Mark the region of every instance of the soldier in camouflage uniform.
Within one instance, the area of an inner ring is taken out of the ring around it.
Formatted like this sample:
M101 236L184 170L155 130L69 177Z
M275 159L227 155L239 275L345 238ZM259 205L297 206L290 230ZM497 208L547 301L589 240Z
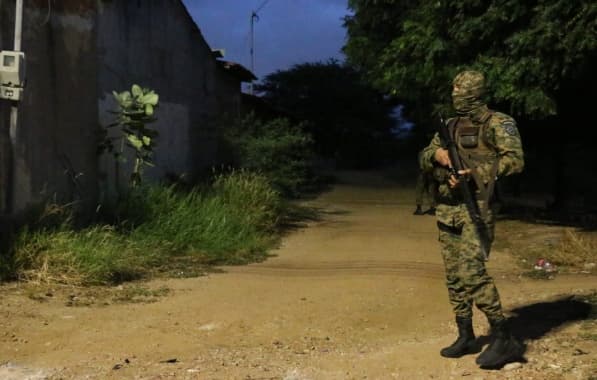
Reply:
M415 200L416 204L416 208L412 215L435 215L436 184L431 172L420 170L417 177L415 192L416 196ZM429 209L424 212L422 207L426 200L429 202Z
M485 314L491 326L492 336L491 343L476 361L482 368L496 368L523 355L524 347L511 335L502 311L499 295L493 280L486 271L479 236L464 203L458 186L469 185L475 192L482 218L486 222L489 238L493 241L494 215L492 200L495 179L523 171L524 162L521 141L514 119L508 115L490 110L483 101L484 75L475 71L463 71L454 78L452 98L457 117L448 120L448 128L456 143L461 161L466 169L461 173L467 180L460 180L449 174L450 160L447 150L443 148L438 133L420 155L420 165L422 170L433 173L439 184L436 211L440 245L445 267L449 299L455 313L459 334L458 339L451 345L441 350L440 354L445 357L455 358L468 354L479 352L472 326L473 304Z

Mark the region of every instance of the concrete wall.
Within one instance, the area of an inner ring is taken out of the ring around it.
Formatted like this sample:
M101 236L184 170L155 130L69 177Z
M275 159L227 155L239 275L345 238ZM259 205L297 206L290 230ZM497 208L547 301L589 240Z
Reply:
M240 81L223 68L219 66L216 75L216 83L215 94L217 110L224 123L228 123L240 117L241 107L241 94Z
M47 1L25 1L22 48L27 52L27 86L23 100L20 104L14 156L15 169L8 183L3 184L4 192L12 185L9 211L18 211L33 203L50 198L63 202L86 200L93 201L96 196L97 161L95 151L89 147L95 146L98 116L96 107L97 79L95 4L94 0L67 0L53 3L52 16L48 18ZM0 0L0 49L13 50L14 12L14 1ZM0 115L0 131L5 143L8 126L9 102L2 100ZM1 167L11 166L5 159Z
M200 171L215 164L217 144L216 139L216 121L219 111L215 97L215 77L217 68L211 50L179 0L166 0L149 2L127 1L101 1L98 10L98 50L99 70L98 103L100 122L106 126L113 117L108 111L115 108L112 91L130 90L133 83L154 89L160 95L160 104L156 112L158 121L150 126L160 132L154 159L157 166L146 171L148 177L158 179L167 174L182 175L192 178ZM108 192L116 176L109 159L103 159L102 171L106 173ZM119 173L121 183L128 180L131 170Z
M154 125L160 134L155 155L156 167L147 171L147 178L157 180L168 174L185 175L190 179L215 164L217 159L217 131L222 114L237 113L234 84L220 72L208 46L180 0L143 1L131 0L70 0L52 1L50 13L47 0L26 0L22 46L27 55L27 88L19 109L19 123L15 147L14 172L11 164L8 114L11 105L6 101L0 101L0 188L12 199L0 198L0 207L5 212L19 211L32 204L51 198L61 202L80 201L90 209L114 192L117 183L127 184L132 162L117 171L111 156L97 156L100 127L108 125L115 117L109 112L117 108L111 92L127 90L135 83L155 90L160 95L160 105L156 112L158 120ZM11 50L13 46L14 0L0 0L0 49Z

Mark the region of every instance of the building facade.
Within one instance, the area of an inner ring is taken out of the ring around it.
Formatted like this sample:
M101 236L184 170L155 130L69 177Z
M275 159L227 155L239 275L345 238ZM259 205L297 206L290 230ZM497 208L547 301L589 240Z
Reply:
M160 132L154 158L155 166L146 172L147 179L157 180L170 175L192 177L217 163L218 133L223 117L238 114L240 107L240 81L248 79L224 68L204 39L199 29L180 0L148 1L126 0L62 0L58 2L42 0L29 0L24 3L22 46L27 61L27 82L23 100L18 105L18 121L15 135L10 138L10 107L16 105L4 100L0 100L0 185L2 189L2 207L5 213L19 212L30 205L51 199L60 202L77 202L89 209L111 196L119 185L128 182L132 164L118 166L110 155L98 155L101 128L113 122L116 104L111 92L130 90L132 83L153 89L159 94L160 102L156 113L157 121L150 126ZM0 50L12 50L14 34L14 1L0 1Z

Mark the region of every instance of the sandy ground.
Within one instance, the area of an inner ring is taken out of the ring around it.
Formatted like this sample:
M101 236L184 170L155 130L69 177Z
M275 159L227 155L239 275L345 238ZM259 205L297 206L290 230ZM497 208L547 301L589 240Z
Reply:
M439 357L439 350L453 341L456 330L445 290L434 216L413 216L413 188L403 188L378 176L346 175L343 183L307 204L322 211L322 219L290 233L268 261L252 265L222 268L223 272L190 279L155 280L143 285L152 288L167 287L171 291L155 303L95 305L69 308L69 292L48 290L44 299L32 299L23 285L9 284L0 288L0 379L461 379L596 379L597 340L580 338L597 325L579 310L584 305L563 298L597 290L596 276L558 276L551 281L522 278L509 255L495 251L488 266L502 294L504 306L517 321L517 331L528 345L525 363L497 371L483 371L474 364L475 355L452 360ZM478 312L474 320L478 335L487 334L487 323Z

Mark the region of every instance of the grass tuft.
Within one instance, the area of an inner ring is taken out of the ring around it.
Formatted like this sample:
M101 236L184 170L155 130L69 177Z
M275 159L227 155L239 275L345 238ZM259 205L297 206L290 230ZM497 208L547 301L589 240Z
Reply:
M567 271L590 273L595 273L597 269L595 265L597 261L597 234L593 231L584 231L569 227L533 224L517 221L503 221L497 224L495 248L499 250L506 250L518 257L523 268L530 270L526 275L536 278L549 278L555 273L532 270L538 259L545 259L557 267L559 272L562 268Z
M240 264L264 259L277 240L279 224L285 209L279 193L275 191L265 177L245 171L238 171L217 177L211 187L183 192L171 186L153 186L136 188L115 209L115 223L95 225L82 229L73 228L68 210L54 205L48 206L36 222L22 229L17 235L12 259L14 275L23 280L40 283L91 284L114 284L142 278L157 273L181 272L180 276L196 275L203 272L203 266L218 264ZM182 263L200 267L179 270Z
M597 263L597 234L585 232L581 232L570 229L563 230L564 231L558 247L552 254L552 259L555 264L571 266L582 266L589 263Z
M203 255L212 264L240 264L265 258L266 251L276 240L274 231L283 210L281 199L264 177L249 172L240 171L218 176L210 190L201 192L178 193L172 188L152 188L147 197L149 201L147 220L131 233L132 239L148 246L160 246L169 251L170 255Z

